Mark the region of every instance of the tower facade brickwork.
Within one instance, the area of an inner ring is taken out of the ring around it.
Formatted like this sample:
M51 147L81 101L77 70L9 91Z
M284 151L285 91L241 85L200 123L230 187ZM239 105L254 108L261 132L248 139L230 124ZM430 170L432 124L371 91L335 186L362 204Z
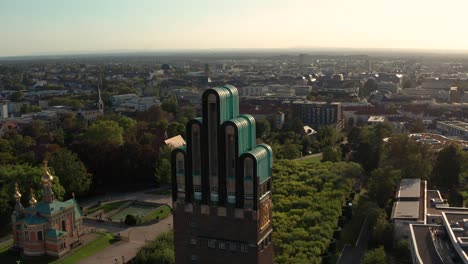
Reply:
M186 124L186 147L177 148L172 153L172 193L174 213L174 236L176 263L273 263L273 253L271 216L272 211L271 188L272 149L266 144L256 144L255 119L249 115L240 115L237 89L233 86L227 85L222 87L207 89L202 96L202 117L193 119Z

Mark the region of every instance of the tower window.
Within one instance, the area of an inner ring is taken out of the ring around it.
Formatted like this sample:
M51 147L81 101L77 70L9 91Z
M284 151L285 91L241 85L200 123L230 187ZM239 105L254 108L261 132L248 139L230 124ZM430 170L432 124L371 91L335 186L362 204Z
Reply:
M231 242L230 245L230 250L233 251L238 251L238 247L239 247L237 242Z
M208 242L208 248L216 248L216 240L212 239L209 239Z
M241 243L241 252L246 253L248 252L248 245L245 243Z
M42 231L39 231L37 234L39 242L40 241L44 240L43 239L43 235Z
M66 231L66 224L65 220L62 220L61 225L61 227L62 231Z
M226 242L224 241L219 241L219 246L218 244L219 248L220 249L225 250L226 248Z
M191 262L194 263L198 263L198 256L194 254L192 254L191 257Z

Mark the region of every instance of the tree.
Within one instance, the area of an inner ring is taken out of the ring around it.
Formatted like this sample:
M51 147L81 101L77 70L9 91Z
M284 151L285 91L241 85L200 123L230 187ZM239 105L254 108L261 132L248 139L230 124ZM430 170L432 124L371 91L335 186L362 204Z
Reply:
M431 181L439 186L451 188L455 187L459 187L460 179L460 174L464 160L462 151L458 145L452 144L442 149L438 154L432 174Z
M14 204L13 194L14 194L15 183L18 183L20 190L23 195L21 201L24 206L28 206L29 195L29 191L32 187L38 201L42 200L42 194L43 186L41 182L41 178L44 173L44 169L42 167L35 167L28 165L2 165L0 168L0 186L3 186L0 189L0 229L7 227L7 229L11 219L10 217L13 210ZM63 198L64 190L60 183L59 177L54 177L52 188L57 199L61 200Z
M126 225L131 226L137 224L137 218L133 215L127 214L129 215L126 215L124 222Z
M107 142L119 145L123 144L123 128L119 126L118 122L107 120L101 120L96 122L89 127L84 134L84 139L96 143Z
M374 201L382 208L386 208L389 204L389 200L394 194L396 190L397 185L401 178L401 173L399 170L395 170L387 168L380 168L373 171L369 180L368 185L368 194L370 198Z
M258 119L260 120L256 120L256 137L258 138L268 137L271 131L271 125L269 121L265 119Z
M292 143L291 142L287 142L281 147L281 151L282 158L287 159L294 159L299 158L301 154L300 150L300 146Z
M371 250L365 254L363 258L362 259L362 264L385 264L389 263L387 261L385 252L383 247L378 247L378 248Z
M322 126L317 130L318 139L322 148L329 146L333 146L336 144L338 137L336 130L336 129L331 126Z
M72 191L78 195L84 194L89 190L92 180L92 175L87 172L84 165L81 161L76 154L66 149L61 149L48 155L49 165L53 170L56 175L61 179L61 182L65 189L69 195Z
M185 125L181 123L175 122L171 122L167 127L167 131L168 137L173 137L179 135L180 135L183 137L185 137Z
M412 263L411 256L410 244L408 240L406 239L400 239L396 244L394 250L395 254L399 261L399 263Z
M409 129L410 133L420 133L424 132L425 128L425 126L422 120L423 119L418 118L409 123Z
M153 241L147 244L142 248L138 252L136 256L132 261L136 264L148 264L152 263L165 264L174 264L175 262L174 250L173 233L174 232L170 231L162 234Z
M177 111L178 105L178 101L176 96L174 95L172 95L162 101L162 103L161 108L167 112L175 114Z
M413 87L413 83L410 78L409 78L405 76L403 78L402 84L402 88L404 89Z
M341 160L341 148L324 147L323 152L322 162L326 161L337 162Z
M9 99L14 102L18 102L22 101L24 97L24 93L22 91L19 91L15 92L11 94Z
M417 142L406 135L405 134L392 137L386 142L383 149L382 160L380 163L380 167L387 167L400 170L402 178L418 178L427 179L432 171L433 155L429 150L427 145Z
M164 158L160 160L155 172L156 181L158 185L163 184L170 184L171 182L171 165L169 161L169 160Z
M371 78L369 78L364 84L362 88L360 89L359 90L359 96L362 97L367 97L369 96L371 92L375 91L377 88L377 83L375 79Z

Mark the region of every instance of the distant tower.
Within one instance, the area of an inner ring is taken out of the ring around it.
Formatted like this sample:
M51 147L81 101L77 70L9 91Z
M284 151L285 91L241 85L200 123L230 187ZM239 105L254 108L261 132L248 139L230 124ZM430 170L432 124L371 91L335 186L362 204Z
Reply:
M102 114L104 113L104 105L103 101L101 97L101 93L99 84L98 83L97 92L97 108L101 115Z
M210 68L208 64L205 64L204 70L205 76L206 78L210 78L211 73Z
M238 90L233 86L227 86L208 89L202 94L202 117L193 119L187 123L186 130L187 146L175 149L171 155L172 175L172 190L174 214L174 239L176 264L186 263L261 264L273 264L272 224L271 220L272 214L271 186L272 150L267 144L256 144L256 133L255 120L251 115L239 115L239 107Z

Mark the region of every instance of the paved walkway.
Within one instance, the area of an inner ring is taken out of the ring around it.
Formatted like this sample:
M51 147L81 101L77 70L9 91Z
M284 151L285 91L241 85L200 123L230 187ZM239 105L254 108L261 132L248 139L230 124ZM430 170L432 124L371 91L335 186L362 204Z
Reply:
M84 264L111 264L122 263L123 260L128 261L134 257L140 248L144 246L146 242L154 239L162 233L171 229L173 221L171 215L159 222L150 225L126 228L99 222L84 220L83 225L89 229L97 229L121 235L122 241L117 242L89 257L88 257L77 263ZM104 195L96 196L82 201L78 201L81 206L86 207L93 205L98 201L105 203L123 200L135 200L151 202L162 204L166 204L172 207L172 201L170 195L164 195L146 194L149 192L159 190L157 189L150 189L135 192L123 193L111 193Z
M367 216L361 228L360 233L355 245L346 245L342 252L337 264L355 264L360 263L363 256L367 249L367 244L370 238L369 221Z
M157 223L148 226L132 227L121 232L121 237L126 237L130 236L130 241L120 241L115 243L93 255L78 262L80 264L111 264L122 263L122 255L125 262L135 257L138 251L146 242L154 239L162 233L168 231L172 227L173 221L172 215L171 215Z

